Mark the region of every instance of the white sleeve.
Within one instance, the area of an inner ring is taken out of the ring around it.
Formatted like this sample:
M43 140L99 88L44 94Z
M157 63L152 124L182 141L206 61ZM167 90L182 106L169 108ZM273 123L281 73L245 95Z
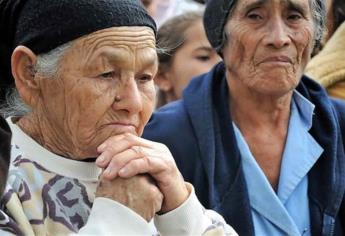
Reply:
M97 197L94 201L89 218L85 226L81 228L77 235L155 235L157 231L156 230L152 222L149 223L143 218L138 214L129 208L117 202L110 199L101 197Z
M205 210L197 198L195 194L192 184L186 183L188 189L190 193L190 195L186 201L182 205L175 209L165 214L161 215L156 215L154 219L155 225L157 229L163 236L186 235L225 235L234 236L238 234L233 230L231 226L227 225L222 216L214 211L210 210Z

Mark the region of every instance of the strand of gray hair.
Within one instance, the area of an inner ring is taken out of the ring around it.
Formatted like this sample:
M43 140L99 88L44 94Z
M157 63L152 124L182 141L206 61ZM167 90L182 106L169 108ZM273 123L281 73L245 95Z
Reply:
M36 73L49 79L53 79L57 77L58 72L59 64L67 49L71 47L72 41L62 45L48 52L43 54L39 54L37 57L37 61L34 69ZM7 92L6 99L6 103L0 106L0 113L3 117L16 116L23 116L31 111L31 108L23 102L17 90L13 89Z

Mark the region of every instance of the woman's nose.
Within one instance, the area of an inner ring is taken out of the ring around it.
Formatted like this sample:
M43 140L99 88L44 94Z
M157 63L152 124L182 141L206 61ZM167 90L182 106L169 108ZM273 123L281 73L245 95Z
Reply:
M121 85L116 92L113 105L114 109L119 110L125 110L130 113L134 114L140 112L142 109L142 98L140 89L137 82L134 78L131 78Z
M283 19L279 18L280 19L274 18L276 19L271 19L269 25L267 34L265 38L265 44L268 46L273 47L279 49L287 46L291 43L291 39L289 35L289 30L285 23L284 23Z

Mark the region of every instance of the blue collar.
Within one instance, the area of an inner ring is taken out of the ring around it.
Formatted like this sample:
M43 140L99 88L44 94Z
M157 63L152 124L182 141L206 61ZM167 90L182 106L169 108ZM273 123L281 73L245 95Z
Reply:
M237 126L233 123L237 140L243 163L243 169L248 189L250 202L252 209L255 232L259 234L262 230L275 235L283 234L294 235L300 235L305 228L310 228L308 199L307 194L307 175L309 171L321 155L323 150L320 146L308 132L312 125L313 114L315 106L296 91L294 91L292 102L287 139L283 155L279 182L278 193L276 194L269 183L263 172L255 160L246 142ZM297 197L305 199L300 201L301 209L304 209L301 219L294 217L295 213L299 206L293 206L287 203L293 194L292 201ZM304 180L303 186L296 187ZM303 222L302 225L299 221Z

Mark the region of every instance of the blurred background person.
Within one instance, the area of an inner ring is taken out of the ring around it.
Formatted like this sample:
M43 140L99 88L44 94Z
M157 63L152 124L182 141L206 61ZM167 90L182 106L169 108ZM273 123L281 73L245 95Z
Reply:
M321 45L322 50L315 56L311 59L306 68L306 74L320 83L326 88L329 95L338 98L345 99L345 22L345 0L326 0L327 12L327 26Z
M154 19L158 27L164 23L167 20L174 16L179 15L187 11L198 10L202 9L203 7L203 1L197 0L198 1L192 0L141 0L146 9L149 13Z
M222 60L211 46L206 36L202 21L203 11L190 11L180 15L176 16L170 19L159 28L157 35L157 42L158 48L162 49L159 55L159 69L155 79L155 83L159 88L157 104L157 108L162 106L168 103L181 98L183 90L192 78L208 71L217 63Z

